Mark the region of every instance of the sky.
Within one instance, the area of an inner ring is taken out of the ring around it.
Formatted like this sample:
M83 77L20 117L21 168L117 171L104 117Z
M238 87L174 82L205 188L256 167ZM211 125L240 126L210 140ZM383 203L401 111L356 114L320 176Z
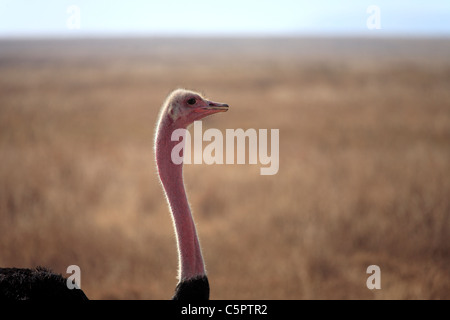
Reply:
M450 0L325 0L321 1L301 0L229 0L225 1L203 0L126 0L0 0L0 37L63 37L144 35L157 36L206 36L223 35L227 36L330 35L373 35L450 36Z

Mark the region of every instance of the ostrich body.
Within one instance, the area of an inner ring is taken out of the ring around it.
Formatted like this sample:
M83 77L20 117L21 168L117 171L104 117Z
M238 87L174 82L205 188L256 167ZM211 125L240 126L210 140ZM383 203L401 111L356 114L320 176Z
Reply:
M67 279L60 274L56 274L46 268L38 267L34 269L10 268L0 268L0 300L27 300L50 301L59 300L82 301L89 300L81 289L69 289L67 286Z
M177 129L185 129L193 122L211 114L228 110L228 105L209 101L196 92L181 89L177 89L170 94L161 108L156 130L155 147L156 162L160 179L171 211L177 242L179 265L178 276L179 282L175 290L174 300L190 300L209 299L209 286L199 242L195 226L187 199L182 176L182 164L175 165L171 159L171 153L174 146L180 142L171 141L172 132ZM61 275L53 273L48 268L38 267L34 269L12 268L0 268L0 300L67 300L82 301L88 299L82 290L75 288L70 290L67 286L67 279Z

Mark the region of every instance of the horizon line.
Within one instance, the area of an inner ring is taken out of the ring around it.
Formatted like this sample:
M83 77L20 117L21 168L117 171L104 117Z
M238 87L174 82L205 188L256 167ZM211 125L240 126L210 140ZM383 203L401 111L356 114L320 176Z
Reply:
M410 33L396 32L388 33L376 31L370 32L303 32L263 33L259 32L255 33L163 33L141 32L111 32L77 33L46 33L0 34L0 40L68 40L75 39L79 40L86 39L126 39L155 38L190 39L188 38L209 39L213 38L224 39L239 39L252 38L256 39L297 38L356 38L379 39L396 39L400 38L411 39L450 39L450 32L434 33L420 32Z

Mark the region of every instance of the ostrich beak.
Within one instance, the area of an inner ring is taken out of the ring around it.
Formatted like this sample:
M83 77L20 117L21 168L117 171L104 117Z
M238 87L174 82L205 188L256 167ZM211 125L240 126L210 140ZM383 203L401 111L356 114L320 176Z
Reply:
M212 113L219 112L224 112L228 111L229 107L228 104L223 103L219 103L210 101L205 101L207 102L207 106L206 106L201 109L215 111Z
M202 118L209 115L220 112L224 112L228 111L229 107L228 104L223 103L219 103L211 101L205 100L206 104L202 106L195 109L194 111L199 114L200 114Z

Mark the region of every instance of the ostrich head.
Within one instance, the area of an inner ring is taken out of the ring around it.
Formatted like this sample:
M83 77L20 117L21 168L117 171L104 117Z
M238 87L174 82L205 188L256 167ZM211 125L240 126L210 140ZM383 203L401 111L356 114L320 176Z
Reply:
M199 120L211 114L219 112L225 112L229 109L227 104L214 102L207 100L198 93L183 89L177 89L170 94L165 101L161 116L166 115L173 121L174 126L180 128L185 128L190 124L197 120Z

